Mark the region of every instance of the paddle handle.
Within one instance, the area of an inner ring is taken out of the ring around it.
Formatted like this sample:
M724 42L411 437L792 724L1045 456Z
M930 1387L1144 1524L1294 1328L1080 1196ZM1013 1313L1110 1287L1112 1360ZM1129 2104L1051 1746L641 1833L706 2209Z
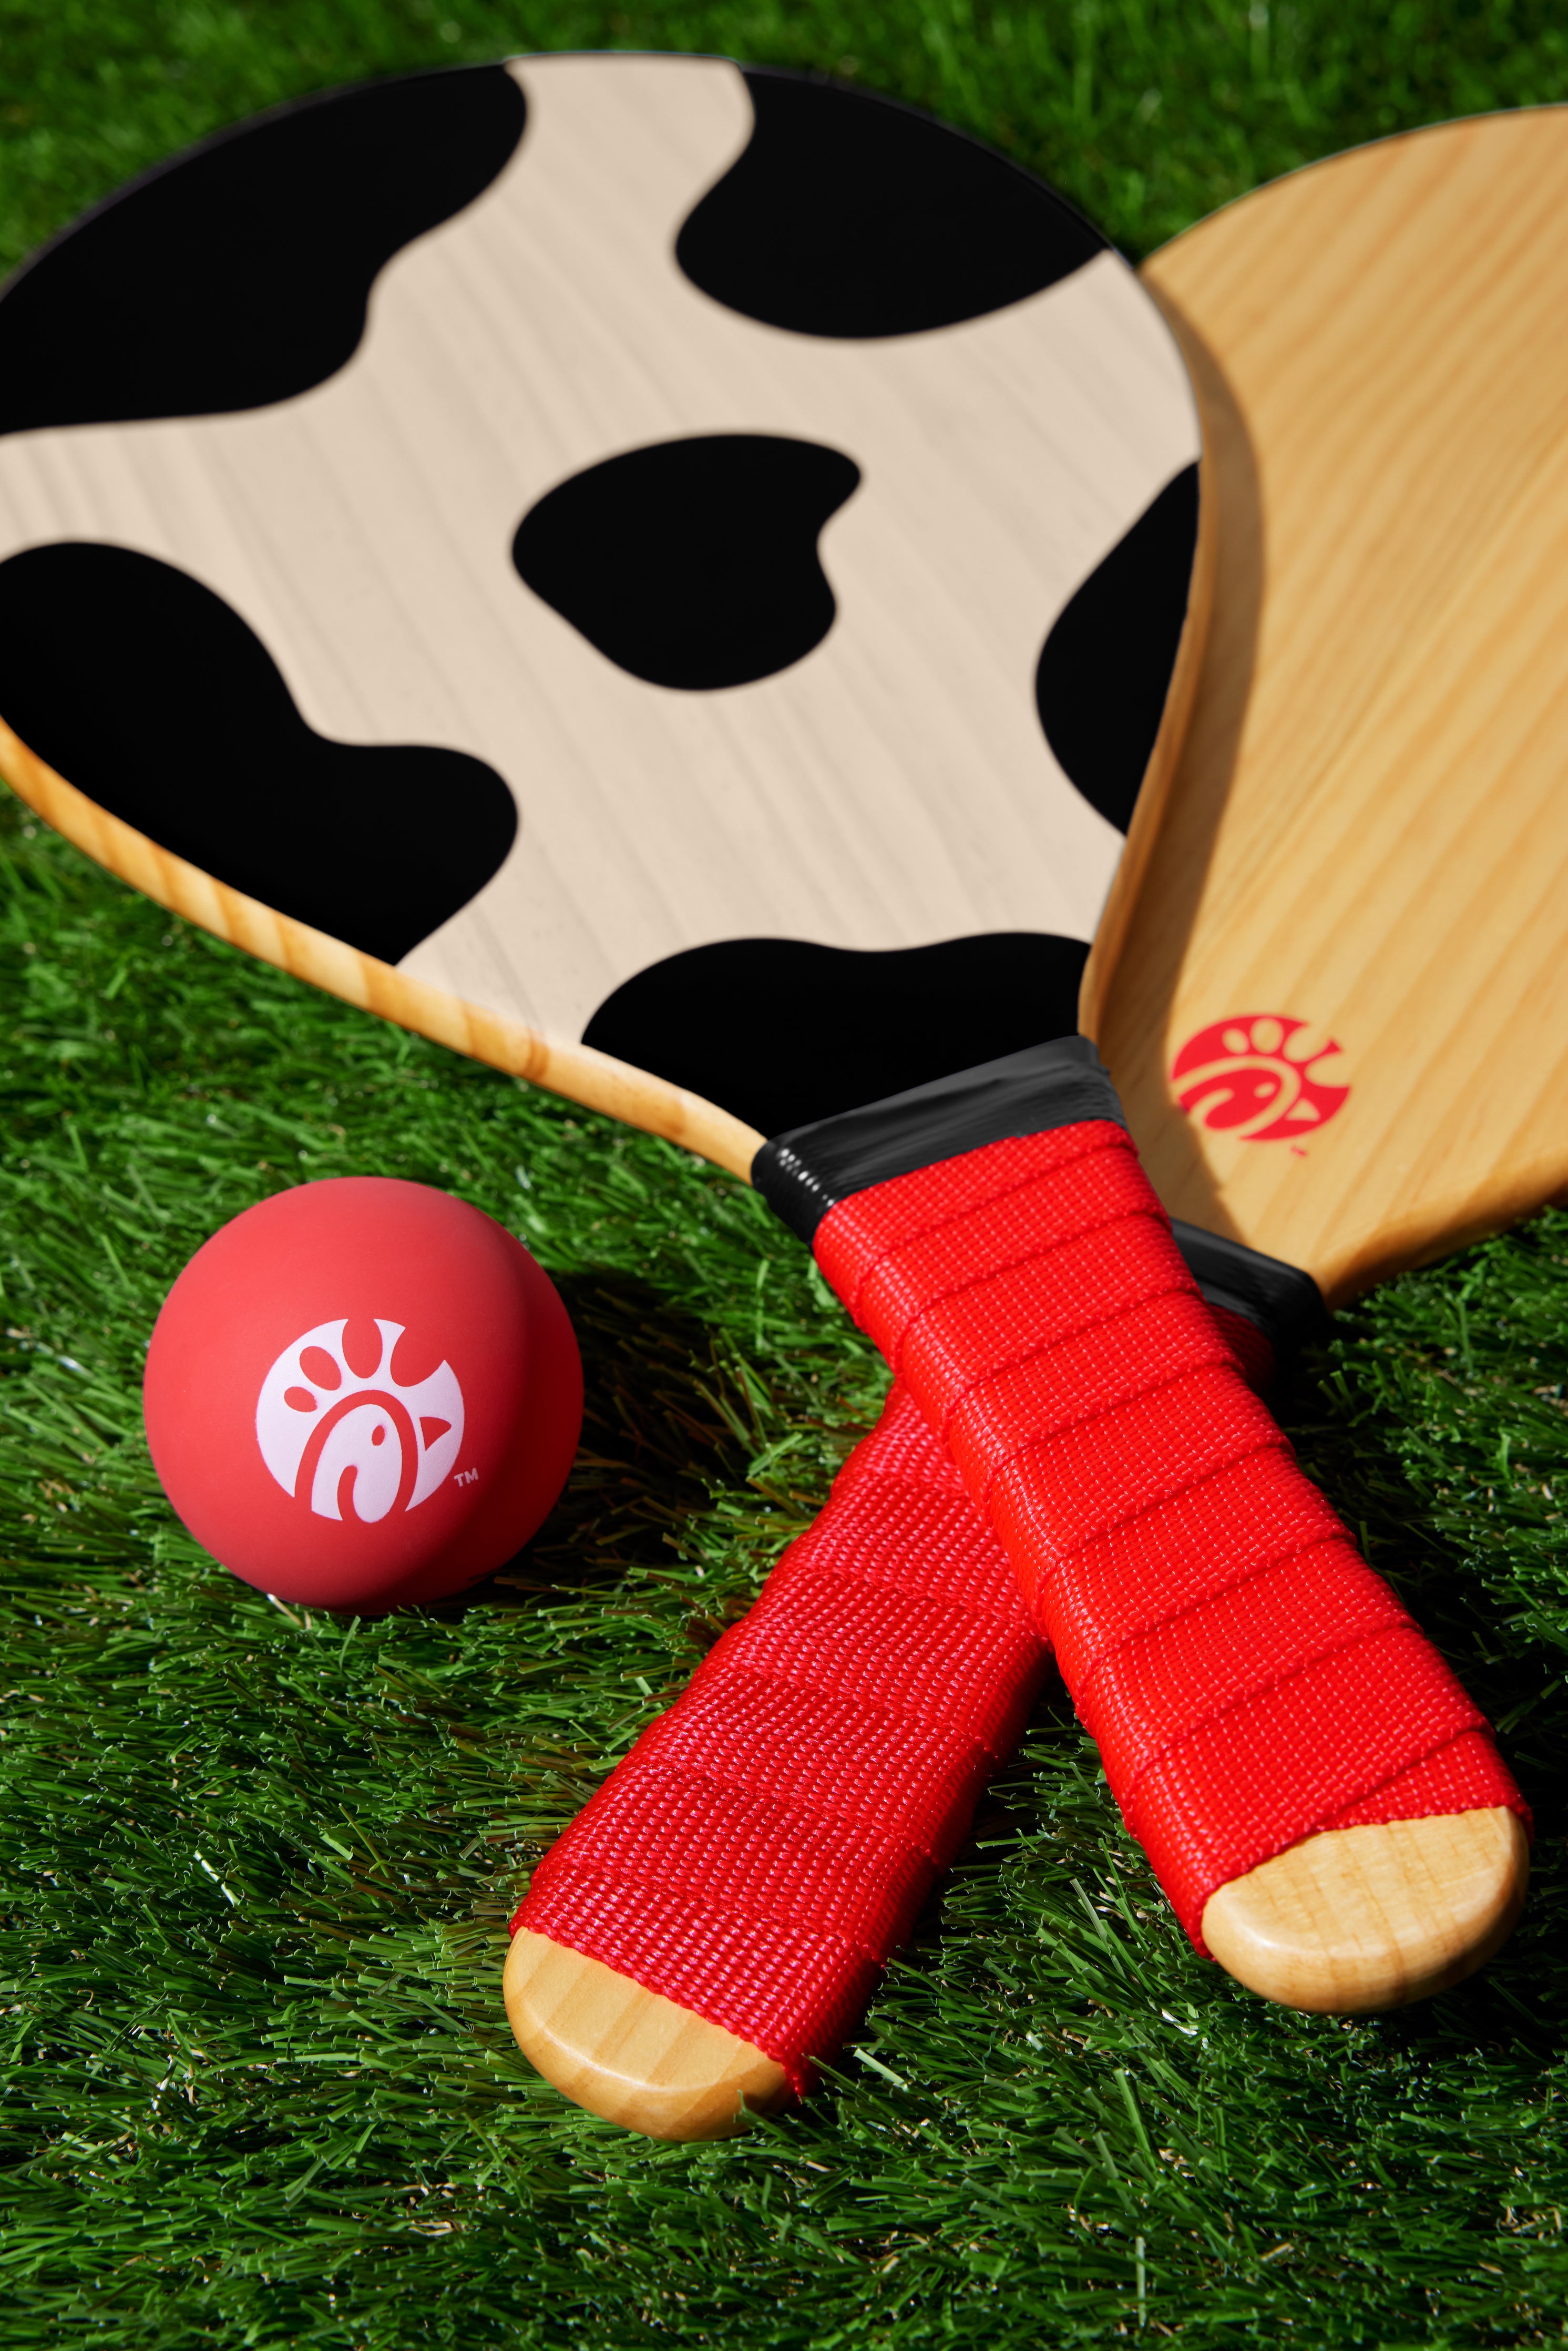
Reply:
M649 1730L541 1865L516 1919L514 2022L535 2062L594 2110L664 2137L702 2136L734 2124L736 2067L799 2093L854 2026L881 1970L964 1835L983 1782L1015 1744L1046 1667L1048 1629L1123 1807L1199 1948L1210 1897L1247 1898L1220 1953L1237 1973L1304 2006L1384 2005L1467 1972L1512 1923L1524 1864L1498 1827L1524 1810L1475 1708L1355 1549L1241 1375L1269 1368L1252 1329L1204 1305L1120 1126L1098 1120L985 1148L841 1200L817 1228L819 1262L900 1374L877 1430L851 1457L818 1523L786 1553L749 1616L721 1640L678 1703ZM1432 1834L1412 1858L1313 1832L1425 1821ZM1274 1914L1301 1901L1307 1867L1309 1962L1301 1964ZM1343 1963L1321 1947L1326 1911L1343 1918ZM1479 1863L1457 1835L1470 1820L1493 1840Z
M748 1615L717 1642L686 1691L645 1733L540 1865L513 1924L585 1955L727 2031L779 2063L797 2094L856 2025L887 1958L907 1937L933 1884L962 1843L984 1782L1015 1749L1050 1661L1006 1558L905 1390L894 1386L875 1431L851 1456L820 1519L784 1554Z
M895 1383L876 1428L852 1455L817 1522L786 1552L747 1618L722 1637L674 1708L651 1727L537 1870L513 1931L547 1939L528 1951L519 2030L531 2056L572 2095L655 2136L701 2136L734 2122L736 2051L691 2036L698 2017L776 2063L796 2095L854 2028L889 1955L906 1939L934 1882L961 1844L986 1779L1012 1752L1050 1660L1009 1561L906 1389ZM1255 1326L1220 1310L1216 1316L1251 1377L1266 1377L1273 1356ZM565 2026L549 2021L552 1970L565 2004ZM609 1978L562 1964L572 1954L616 1972Z
M1097 1740L1113 1792L1197 1947L1211 1895L1319 1831L1502 1807L1529 1817L1479 1711L1388 1588L1371 1570L1240 1372L1183 1260L1124 1127L1093 1118L997 1142L840 1197L819 1223L812 1246L824 1274L904 1384L1009 1557L1037 1623L1051 1642L1080 1716Z

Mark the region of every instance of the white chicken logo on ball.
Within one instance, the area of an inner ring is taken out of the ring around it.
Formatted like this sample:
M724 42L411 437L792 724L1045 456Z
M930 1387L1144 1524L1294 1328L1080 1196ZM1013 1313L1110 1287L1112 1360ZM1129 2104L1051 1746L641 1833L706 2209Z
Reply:
M329 1519L378 1524L398 1507L412 1510L437 1490L455 1467L464 1433L464 1401L457 1377L445 1361L417 1384L399 1384L392 1372L392 1356L405 1326L376 1318L382 1354L368 1377L354 1371L343 1348L348 1318L318 1325L287 1347L273 1364L260 1387L256 1414L256 1440L269 1473L291 1498L308 1498L312 1513Z

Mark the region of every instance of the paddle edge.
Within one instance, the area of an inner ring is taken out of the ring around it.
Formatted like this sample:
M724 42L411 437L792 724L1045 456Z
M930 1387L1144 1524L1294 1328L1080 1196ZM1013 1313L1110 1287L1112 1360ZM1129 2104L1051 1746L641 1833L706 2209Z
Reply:
M178 916L261 960L445 1047L665 1139L747 1180L762 1135L713 1102L586 1046L555 1042L525 1024L488 1012L248 897L173 854L101 807L50 768L0 719L0 776L40 818L96 862Z
M1158 731L1139 790L1125 841L1083 970L1079 997L1079 1030L1096 1041L1105 998L1120 957L1146 865L1158 834L1196 699L1214 601L1219 510L1212 459L1206 433L1199 462L1198 528L1186 610ZM1203 432L1203 407L1195 380L1193 390Z

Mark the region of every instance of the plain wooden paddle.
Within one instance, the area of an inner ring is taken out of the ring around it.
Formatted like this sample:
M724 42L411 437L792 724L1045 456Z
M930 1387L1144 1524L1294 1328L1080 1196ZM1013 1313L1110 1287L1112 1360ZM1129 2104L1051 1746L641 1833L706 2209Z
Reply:
M1155 255L1143 272L1180 339L1199 392L1219 543L1214 620L1186 750L1119 953L1091 956L1083 1015L1116 1080L1145 1165L1172 1214L1312 1272L1331 1305L1529 1213L1568 1186L1568 381L1559 362L1568 272L1559 220L1568 192L1568 111L1552 108L1445 125L1364 149L1295 174L1216 215ZM1474 1815L1312 1840L1212 1898L1204 1934L1233 1972L1301 2005L1366 2004L1445 1979L1445 1948L1473 1961L1502 1939L1523 1896L1525 1841L1511 1815ZM1387 1936L1335 1938L1321 1892L1324 1866L1377 1879L1371 1907Z

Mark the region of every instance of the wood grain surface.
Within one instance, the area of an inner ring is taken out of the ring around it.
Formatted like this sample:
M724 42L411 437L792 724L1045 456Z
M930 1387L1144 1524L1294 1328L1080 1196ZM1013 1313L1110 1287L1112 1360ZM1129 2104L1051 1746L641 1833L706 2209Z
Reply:
M856 340L768 329L699 292L673 257L681 221L747 143L752 107L738 69L711 58L559 56L516 64L529 115L517 154L476 202L394 256L375 282L365 338L349 363L310 392L239 414L16 433L0 442L0 557L62 539L104 541L175 565L223 597L262 639L308 726L334 741L447 746L481 759L504 778L519 808L517 844L496 877L399 966L474 1009L570 1045L616 986L675 951L722 939L779 936L874 950L1007 929L1092 938L1123 841L1060 770L1040 727L1032 686L1042 642L1074 590L1200 446L1192 393L1170 334L1129 268L1108 250L1030 299L938 331ZM705 434L787 435L844 453L862 478L820 542L839 618L814 653L754 683L706 693L652 686L614 664L518 580L508 550L520 518L561 481L630 448Z
M1441 1991L1473 1972L1505 1941L1522 1908L1529 1874L1529 1844L1523 1824L1511 1811L1494 1808L1467 1813L1326 1832L1303 1842L1214 1894L1204 1909L1203 1933L1216 1959L1236 1978L1278 2002L1312 2012L1354 2013L1388 2010Z
M595 2114L655 2138L690 2141L723 2137L742 2126L747 2111L769 2113L789 2102L783 2070L755 2047L593 1959L524 1929L513 1938L503 1981L507 2012L517 2043L542 2074L575 2102Z
M1157 253L1143 273L1180 340L1199 393L1218 538L1214 615L1187 742L1119 957L1095 950L1083 1010L1117 1082L1145 1165L1170 1212L1307 1269L1333 1301L1523 1215L1568 1186L1568 110L1552 109L1443 125L1313 166L1240 201ZM1351 1092L1335 1115L1290 1139L1252 1141L1183 1114L1168 1076L1174 1057L1194 1032L1252 1015L1302 1021L1290 1055L1339 1044L1319 1076Z

